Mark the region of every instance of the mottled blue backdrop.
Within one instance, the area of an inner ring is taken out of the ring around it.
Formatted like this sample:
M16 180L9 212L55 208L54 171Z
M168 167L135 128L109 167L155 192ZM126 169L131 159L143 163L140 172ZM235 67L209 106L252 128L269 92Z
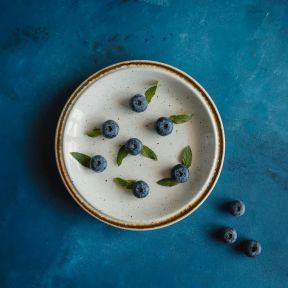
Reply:
M123 1L117 0L15 1L1 0L0 5L0 115L1 181L0 204L0 287L54 287L58 288L87 287L222 287L247 287L276 288L288 287L288 121L288 2L284 0L200 1L162 0ZM193 215L174 225L164 229L148 232L123 231L106 225L92 218L74 203L60 181L55 165L53 145L56 122L62 107L70 94L80 82L99 69L116 62L130 59L146 59L164 62L184 70L200 82L212 96L221 113L225 128L227 145L225 164L219 182L210 197ZM248 258L234 246L225 245L213 238L213 231L225 225L234 226L238 231L240 240L257 239L262 242L263 252L258 258ZM221 206L227 199L241 198L247 204L247 214L237 219L222 211Z

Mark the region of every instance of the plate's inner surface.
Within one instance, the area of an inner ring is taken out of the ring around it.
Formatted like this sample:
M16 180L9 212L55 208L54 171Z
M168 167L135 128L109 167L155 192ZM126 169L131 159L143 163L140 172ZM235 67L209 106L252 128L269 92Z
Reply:
M211 113L206 103L200 96L198 91L183 80L164 69L146 66L148 67L127 67L111 73L92 83L83 90L68 116L63 139L65 165L72 181L79 194L92 206L107 217L130 223L150 223L162 220L178 212L197 199L206 188L215 168L217 151L217 136L215 126L211 120ZM169 177L171 168L180 161L180 155L183 148L188 145L192 146L193 160L190 170L191 176L189 182L171 187L161 187L156 182L160 179ZM132 136L141 139L143 143L153 149L158 156L158 162L139 156L128 156L119 168L116 163L116 157L120 146ZM191 122L174 126L173 133L165 137L159 136L154 129L154 123L160 117L186 113L193 112L194 116ZM135 94L142 93L157 80L160 84L155 96L144 113L134 113L128 106L129 99ZM91 156L99 154L104 156L108 162L107 169L102 173L96 173L83 167L69 154L73 151L81 152ZM113 177L121 177L125 179L144 180L150 185L150 195L143 199L136 199L131 192L113 183ZM112 140L101 137L90 138L84 134L95 127L101 127L102 122L112 119L118 122L120 129L118 136Z

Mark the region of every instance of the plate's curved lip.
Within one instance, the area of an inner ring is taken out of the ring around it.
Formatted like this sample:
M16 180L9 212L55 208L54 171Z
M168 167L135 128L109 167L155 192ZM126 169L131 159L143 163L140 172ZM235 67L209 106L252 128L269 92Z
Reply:
M102 69L92 75L79 85L69 98L66 103L61 113L57 126L55 140L55 151L57 166L62 179L66 188L73 198L86 212L105 223L120 228L128 230L151 230L167 226L177 222L190 214L198 208L205 200L209 196L217 181L221 172L224 160L225 150L225 138L223 125L218 111L210 96L200 84L190 76L182 71L172 66L160 62L144 60L131 60L117 63ZM74 186L70 178L64 161L63 148L63 136L67 118L74 104L80 96L82 91L93 82L112 72L114 72L126 66L129 67L137 67L141 66L146 67L154 67L162 69L177 76L186 81L196 89L209 107L216 127L218 138L217 146L218 144L218 153L214 170L210 181L201 195L189 203L176 214L158 221L147 223L131 223L111 218L103 214L90 205L88 202L83 199Z

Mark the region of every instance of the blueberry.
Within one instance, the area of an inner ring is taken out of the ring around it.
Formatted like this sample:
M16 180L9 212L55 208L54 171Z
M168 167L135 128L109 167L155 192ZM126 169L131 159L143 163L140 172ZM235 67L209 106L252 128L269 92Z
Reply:
M143 112L147 109L148 103L146 99L143 95L137 94L131 98L129 103L132 110L136 112Z
M171 172L171 177L178 183L182 183L187 182L190 175L188 168L184 165L183 164L179 164L175 166L174 166Z
M90 161L90 167L93 171L98 172L96 173L102 172L106 169L107 165L107 161L106 160L103 156L99 155L95 155L97 156L93 156Z
M165 136L171 134L171 133L173 130L173 123L169 118L165 117L160 117L156 122L155 126L156 130L161 136Z
M134 156L139 154L142 150L143 149L143 145L141 141L139 139L135 138L131 138L126 142L125 147L127 151L129 154Z
M149 193L150 188L149 187L147 183L143 181L137 181L133 186L132 191L133 189L133 194L138 198L142 198L146 197Z
M235 242L237 238L237 233L235 229L228 227L223 230L223 239L225 242L230 244Z
M246 242L245 247L245 252L247 255L248 256L252 257L256 256L260 254L262 250L262 248L259 242L254 240L250 240Z
M107 120L107 121L103 123L102 128L102 133L104 137L109 138L113 138L117 136L119 132L119 127L117 123L115 121L111 120Z
M229 203L229 209L232 215L237 216L242 216L245 212L245 205L242 201L238 200L236 200Z

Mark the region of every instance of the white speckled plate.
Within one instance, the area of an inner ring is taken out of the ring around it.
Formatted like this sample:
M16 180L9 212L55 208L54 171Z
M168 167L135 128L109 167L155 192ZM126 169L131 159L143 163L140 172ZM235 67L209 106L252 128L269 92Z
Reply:
M70 97L63 110L58 124L56 136L56 157L59 171L66 187L77 203L90 214L107 223L124 229L143 230L159 228L173 223L183 218L195 210L207 197L216 183L222 167L225 147L223 126L217 109L206 91L193 79L182 71L162 63L147 61L127 61L110 66L96 73L83 82ZM190 170L191 176L188 182L171 187L159 186L156 182L162 178L169 177L171 168L180 161L180 155L183 148L188 145L192 147L193 155L193 162ZM119 147L132 137L139 138L148 146L154 150L158 156L159 161L153 161L142 156L128 156L119 168L115 162ZM184 124L174 125L174 131L169 136L161 137L154 129L154 123L159 117L185 113L194 112L193 120ZM81 152L91 156L98 154L103 155L108 161L107 169L102 173L96 173L82 166L69 154L73 151ZM148 87L154 84L156 80L160 82L156 94L144 113L134 113L128 106L129 99L136 94L143 94ZM150 193L148 197L141 199L135 198L131 192L117 185L112 181L114 177L147 181L150 187ZM117 121L121 130L115 139L105 139L102 137L90 138L84 134L94 127L101 127L102 123L110 118Z

